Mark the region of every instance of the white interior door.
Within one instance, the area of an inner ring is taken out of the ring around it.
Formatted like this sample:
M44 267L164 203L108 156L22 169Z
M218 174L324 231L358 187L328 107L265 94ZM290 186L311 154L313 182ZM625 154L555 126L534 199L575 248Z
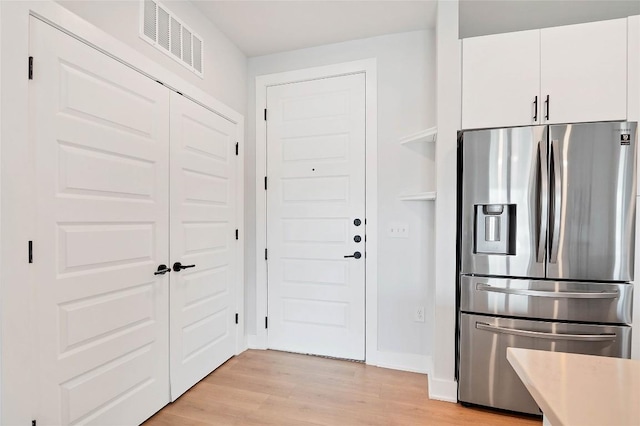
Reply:
M365 74L357 74L268 87L267 92L267 176L268 318L268 344L270 348L289 351L363 360L365 350ZM344 258L357 252L361 254L360 258Z
M236 172L237 158L235 154L236 132L235 124L176 93L171 93L171 257L172 267L177 261L189 268L171 272L170 324L171 362L171 395L174 400L196 383L235 354L235 298L237 282L238 254L236 236Z
M36 69L30 91L32 110L30 122L35 160L36 227L34 241L35 320L37 324L39 424L138 424L169 402L168 305L169 275L153 275L159 264L168 264L168 215L169 93L167 89L77 40L36 19L31 18L31 49Z

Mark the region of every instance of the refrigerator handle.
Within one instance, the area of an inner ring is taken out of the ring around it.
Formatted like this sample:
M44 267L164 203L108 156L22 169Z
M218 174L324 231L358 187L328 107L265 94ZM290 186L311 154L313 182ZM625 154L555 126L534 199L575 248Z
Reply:
M482 291L500 293L510 295L518 295L534 297L542 297L562 299L562 298L589 299L615 299L620 297L619 291L585 292L561 291L540 290L496 287L487 284L479 283L475 285L477 291Z
M538 209L537 213L538 227L538 235L536 259L537 263L543 263L545 260L545 251L547 231L548 199L548 183L547 160L547 147L546 140L538 142L538 173L539 178L538 193Z
M552 208L550 219L552 220L551 231L550 259L549 260L550 263L557 263L559 238L560 233L562 189L561 168L557 146L558 144L558 140L551 140L551 154L550 152L551 163L552 194L551 198Z
M480 322L476 322L476 329L492 332L532 338L555 340L564 340L577 341L598 342L611 341L616 340L617 336L615 333L589 334L575 334L553 333L523 330L497 326Z

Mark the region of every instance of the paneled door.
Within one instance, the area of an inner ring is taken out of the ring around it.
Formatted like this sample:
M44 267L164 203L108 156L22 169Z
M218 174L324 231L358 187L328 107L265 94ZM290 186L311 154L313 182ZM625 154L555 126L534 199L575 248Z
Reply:
M79 41L36 19L31 18L31 48L36 70L30 85L32 111L30 136L35 160L36 225L33 250L33 266L37 352L39 357L37 392L39 396L37 418L41 424L138 424L169 402L169 351L168 332L169 274L155 275L158 265L169 263L168 183L169 127L169 93L166 88Z
M275 349L360 360L364 360L365 348L365 78L363 73L268 87L267 92L267 175L268 347Z
M235 352L235 301L238 261L236 234L236 171L238 158L235 154L236 125L228 120L172 91L171 96L171 250L172 267L170 297L171 395L172 401L232 356Z

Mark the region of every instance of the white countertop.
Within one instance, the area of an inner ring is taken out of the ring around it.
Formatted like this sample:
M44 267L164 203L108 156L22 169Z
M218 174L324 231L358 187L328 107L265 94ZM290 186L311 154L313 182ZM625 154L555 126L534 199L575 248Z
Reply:
M547 421L553 426L624 425L640 425L640 361L605 357L515 348L507 348L507 358L542 410Z

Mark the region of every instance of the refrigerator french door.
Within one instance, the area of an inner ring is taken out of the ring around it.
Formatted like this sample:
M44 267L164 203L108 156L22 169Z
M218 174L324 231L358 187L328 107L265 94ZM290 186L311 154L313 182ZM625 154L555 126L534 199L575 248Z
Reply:
M636 168L635 162L637 138L636 122L602 122L470 131L463 134L460 150L459 266L460 270L459 337L459 397L460 401L516 411L539 414L539 410L506 361L506 347L511 346L621 357L629 357L632 289L635 234Z
M470 274L598 281L631 281L633 276L636 180L635 176L636 123L622 122L605 122L472 131L464 133L462 149L462 189L461 273Z

